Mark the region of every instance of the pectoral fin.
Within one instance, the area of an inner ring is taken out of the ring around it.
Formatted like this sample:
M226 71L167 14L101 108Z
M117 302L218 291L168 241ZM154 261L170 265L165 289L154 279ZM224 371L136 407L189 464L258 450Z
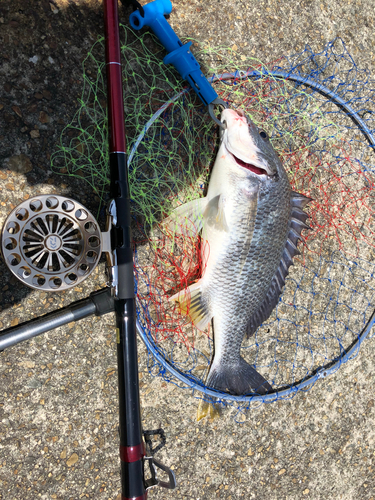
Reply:
M202 294L201 283L201 279L198 282L193 284L169 298L169 301L174 301L178 302L181 314L189 316L194 325L199 329L203 330L211 320L212 318L209 308Z
M208 225L213 227L217 230L224 231L228 232L229 230L225 216L224 208L224 204L222 195L218 195L213 198L207 203L203 216L205 222Z
M164 222L164 225L174 232L181 233L197 234L201 231L203 223L203 216L207 203L207 197L195 199L176 208Z

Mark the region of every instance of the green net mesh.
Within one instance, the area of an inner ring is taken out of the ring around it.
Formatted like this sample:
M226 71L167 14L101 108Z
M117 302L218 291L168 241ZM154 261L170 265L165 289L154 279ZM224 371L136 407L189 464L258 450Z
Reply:
M238 61L236 53L227 48L212 49L193 41L194 52L207 77L211 77L216 91L232 108L242 108L257 125L267 132L289 175L292 189L314 198L308 209L312 230L308 233L288 277L281 299L271 316L243 346L243 356L280 392L268 398L253 397L234 398L222 393L218 400L239 410L240 418L244 418L243 410L282 397L292 397L301 389L305 390L333 365L334 370L358 351L349 351L353 345L359 345L365 328L373 313L374 303L374 151L362 129L337 100L348 105L362 120L370 134L373 130L374 88L368 72L359 70L341 40L336 39L317 54L308 47L301 53L269 65L252 58ZM149 33L139 35L122 26L123 81L133 225L138 316L138 327L152 352L149 361L150 372L183 387L195 390L196 397L213 398L204 380L212 357L213 343L211 330L198 331L167 298L198 279L201 268L199 242L194 232L178 235L170 233L161 223L176 206L203 195L218 146L218 130L203 106L172 67L162 64L165 51ZM60 143L51 160L53 172L83 178L104 203L108 198L109 183L104 52L104 39L98 39L83 62L84 89L76 115L63 132ZM315 87L291 80L290 75L302 75L314 83ZM335 99L317 89L316 84L329 90ZM276 72L284 74L285 78L273 76Z

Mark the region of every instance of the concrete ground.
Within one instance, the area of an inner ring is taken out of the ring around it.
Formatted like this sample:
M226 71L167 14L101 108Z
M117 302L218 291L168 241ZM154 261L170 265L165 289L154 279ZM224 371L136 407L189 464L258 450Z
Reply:
M161 425L165 430L168 444L158 454L161 461L174 468L179 485L174 492L157 489L150 491L149 498L209 500L214 499L368 499L375 498L374 406L374 339L368 339L354 360L344 366L333 376L316 384L310 392L298 394L293 400L262 406L251 414L243 425L236 424L230 411L219 420L196 423L197 402L190 393L149 375L146 367L147 355L143 344L139 343L141 394L144 429L152 429ZM117 427L118 416L114 319L107 316L69 325L0 353L0 499L5 500L32 500L39 499L76 500L82 498L119 500L120 486ZM81 63L91 45L102 32L101 1L65 0L2 0L0 4L0 224L18 203L40 192L66 194L79 200L95 213L98 201L88 187L66 178L53 176L49 169L49 160L62 129L72 119L81 90ZM331 0L291 2L287 0L237 0L219 1L175 0L170 23L180 37L191 36L211 44L231 46L241 55L253 55L265 62L300 51L307 44L317 51L335 37L341 36L359 67L375 71L374 0ZM0 265L0 329L63 306L86 295L105 282L103 264L88 281L66 293L49 294L32 291L18 283L1 260Z

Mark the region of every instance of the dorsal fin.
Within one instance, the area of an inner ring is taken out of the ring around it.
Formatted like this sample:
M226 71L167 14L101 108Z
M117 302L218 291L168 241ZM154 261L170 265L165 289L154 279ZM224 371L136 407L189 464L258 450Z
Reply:
M285 279L289 272L289 268L293 263L293 258L300 253L297 248L298 241L302 238L301 233L303 229L310 229L306 222L309 216L302 209L313 200L299 193L292 192L290 201L291 207L289 228L289 232L281 258L280 263L271 282L269 289L263 301L260 305L258 309L248 321L246 334L248 338L254 334L258 327L268 318L278 302L283 288L285 284Z

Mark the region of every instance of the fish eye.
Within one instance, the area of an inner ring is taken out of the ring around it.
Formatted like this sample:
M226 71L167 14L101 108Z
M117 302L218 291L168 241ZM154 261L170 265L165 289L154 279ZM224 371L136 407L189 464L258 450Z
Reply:
M266 132L262 130L259 132L259 133L262 138L264 139L268 139L268 136Z

